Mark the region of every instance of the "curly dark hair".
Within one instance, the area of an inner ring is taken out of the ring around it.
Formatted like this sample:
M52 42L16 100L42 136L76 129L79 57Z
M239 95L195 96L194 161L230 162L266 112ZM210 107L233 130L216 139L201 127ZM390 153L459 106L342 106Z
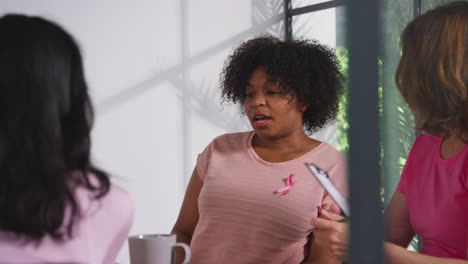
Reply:
M321 128L330 121L335 119L340 97L343 92L343 76L340 72L334 50L313 40L292 40L282 41L275 37L269 35L258 37L244 42L226 59L221 75L221 94L223 102L239 103L243 106L246 99L246 92L245 88L254 70L263 65L269 81L276 82L285 89L289 95L295 96L300 104L309 105L308 109L303 114L305 132L311 133Z

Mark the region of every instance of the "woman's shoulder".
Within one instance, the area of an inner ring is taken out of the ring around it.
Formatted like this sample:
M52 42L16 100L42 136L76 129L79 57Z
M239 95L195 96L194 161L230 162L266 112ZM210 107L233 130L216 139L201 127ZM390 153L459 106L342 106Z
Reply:
M116 220L120 219L123 226L130 224L133 218L134 210L134 204L129 192L113 183L110 183L108 192L103 197L96 197L95 193L83 187L79 187L76 192L76 196L82 212L84 216L93 219L112 219L113 224L118 222ZM97 178L94 174L90 173L88 176L93 184Z
M107 199L109 203L117 204L119 208L126 208L127 211L133 211L133 207L134 207L133 201L129 192L117 185L111 182L109 191L105 198Z
M428 133L424 133L418 136L417 136L412 146L410 151L409 156L412 156L421 154L425 155L430 152L433 152L433 150L438 149L444 137L440 136L434 135ZM437 152L436 150L434 153Z
M248 142L253 133L254 132L250 131L248 132L226 133L216 137L212 141L209 145L212 148L217 151L222 151L220 152L229 151L234 151L239 149L243 149L248 146Z
M321 142L316 148L311 151L308 157L307 161L313 163L317 165L321 168L330 173L331 176L338 174L339 177L346 177L348 164L347 159L341 152L331 145L325 142Z
M334 147L328 143L324 142L321 142L316 148L311 151L313 153L334 162L342 162L346 163L346 157L338 150Z
M116 228L128 230L131 226L133 222L134 212L134 203L132 198L129 192L115 184L111 183L109 191L107 195L103 198L102 205L106 207L107 215L105 216L111 218L116 218L121 220L121 226Z
M107 194L100 198L95 198L95 193L81 186L77 186L74 191L76 200L80 209L80 217L74 222L72 237L58 242L48 235L42 238L41 242L38 244L26 238L19 237L11 233L4 232L0 232L0 250L1 259L9 263L42 263L46 262L63 263L110 263L110 259L114 259L125 240L133 222L133 215L134 209L133 202L128 192L112 183ZM88 177L94 184L97 180L95 175L89 174ZM1 254L8 252L8 254L1 255Z
M443 138L442 136L439 136L427 133L423 133L416 137L415 142L415 146L416 144L420 145L431 144L436 144L440 142Z
M249 132L245 132L227 133L223 134L216 137L212 142L219 143L238 143L243 140L247 140L253 132L254 131L247 131Z

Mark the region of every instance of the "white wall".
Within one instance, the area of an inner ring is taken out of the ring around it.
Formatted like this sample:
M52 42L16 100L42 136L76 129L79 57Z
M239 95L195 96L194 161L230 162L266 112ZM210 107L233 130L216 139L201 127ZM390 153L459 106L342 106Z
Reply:
M168 233L176 219L188 179L195 164L196 155L217 135L227 132L244 131L250 129L247 121L240 117L237 106L221 107L217 93L218 77L225 58L241 41L262 33L269 33L282 36L283 2L278 0L205 0L189 1L137 0L133 1L115 0L83 0L77 1L55 0L1 0L0 13L15 12L40 15L57 22L66 28L79 41L84 57L85 69L97 112L96 123L93 132L93 156L96 163L114 176L113 182L129 190L135 202L136 214L131 233ZM118 258L118 263L128 263L128 252L125 246ZM322 139L336 144L333 127L328 135L322 135Z

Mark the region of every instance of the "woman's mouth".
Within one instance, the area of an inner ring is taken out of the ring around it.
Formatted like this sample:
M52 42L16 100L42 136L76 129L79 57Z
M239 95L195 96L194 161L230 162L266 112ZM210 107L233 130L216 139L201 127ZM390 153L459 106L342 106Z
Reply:
M253 123L256 128L266 128L271 122L272 118L266 115L262 114L256 114L253 118Z

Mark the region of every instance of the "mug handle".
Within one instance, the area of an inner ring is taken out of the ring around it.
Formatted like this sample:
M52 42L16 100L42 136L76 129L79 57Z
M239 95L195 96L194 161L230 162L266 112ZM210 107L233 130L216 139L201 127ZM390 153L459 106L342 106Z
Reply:
M182 247L184 249L185 255L184 259L183 264L189 264L191 257L191 251L189 247L189 246L184 243L175 243L173 246L173 250L176 247Z

